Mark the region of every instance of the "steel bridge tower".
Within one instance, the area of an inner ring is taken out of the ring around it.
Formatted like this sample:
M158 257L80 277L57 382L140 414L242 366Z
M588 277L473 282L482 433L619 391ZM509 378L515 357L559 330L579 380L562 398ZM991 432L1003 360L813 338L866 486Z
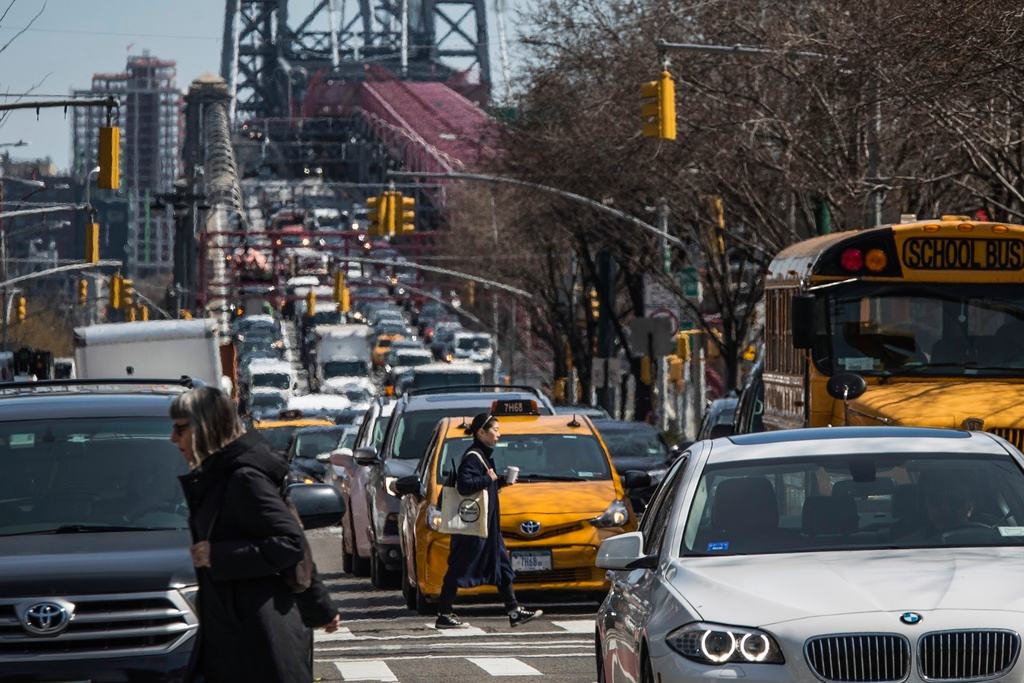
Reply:
M382 65L406 80L447 81L462 72L474 73L487 93L491 82L485 0L226 0L221 74L235 100L235 119L280 117L295 113L309 78L322 69L348 81L363 79L366 65Z

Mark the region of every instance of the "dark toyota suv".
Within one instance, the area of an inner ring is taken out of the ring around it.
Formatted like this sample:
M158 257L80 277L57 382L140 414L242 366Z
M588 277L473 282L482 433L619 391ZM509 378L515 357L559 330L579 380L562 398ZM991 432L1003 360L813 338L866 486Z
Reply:
M170 441L169 405L175 395L185 390L188 384L155 384L123 380L116 384L73 381L0 386L0 681L179 681L187 676L198 624L194 606L197 590L189 553L188 513L177 477L188 470L178 450Z

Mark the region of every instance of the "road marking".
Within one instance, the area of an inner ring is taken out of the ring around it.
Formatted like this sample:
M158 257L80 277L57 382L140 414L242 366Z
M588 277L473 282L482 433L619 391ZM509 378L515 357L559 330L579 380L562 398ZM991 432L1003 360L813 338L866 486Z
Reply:
M480 628L467 625L459 628L439 629L432 623L427 623L426 627L437 632L443 637L461 637L484 636L489 634Z
M320 630L314 631L314 642L347 641L356 640L356 636L346 627L339 627L335 633L326 633Z
M570 640L554 642L548 641L536 641L516 642L502 641L492 642L434 643L423 646L435 650L458 649L464 650L468 648L489 649L505 649L523 647L539 650L551 650L571 648L580 649L593 646L593 639L588 640ZM317 647L317 654L341 654L347 652L356 652L365 651L371 646L367 643L341 646ZM373 643L372 648L375 652L411 650L412 645L408 643Z
M421 660L429 659L431 660L466 659L465 655L450 655L423 654L417 655L387 657L387 661L398 661ZM520 659L551 658L581 657L591 659L595 658L592 652L590 653L570 653L538 654L534 653L516 655ZM316 658L314 661L322 663L332 663L337 666L340 663L346 663L350 660L339 660L335 658Z
M540 671L515 658L466 658L472 663L482 669L491 676L528 676L543 675Z
M573 634L587 634L594 633L596 625L594 620L575 620L573 621L552 621L551 623L555 626Z
M334 664L340 673L343 681L373 681L397 683L398 679L383 660L366 660L364 661L335 661Z

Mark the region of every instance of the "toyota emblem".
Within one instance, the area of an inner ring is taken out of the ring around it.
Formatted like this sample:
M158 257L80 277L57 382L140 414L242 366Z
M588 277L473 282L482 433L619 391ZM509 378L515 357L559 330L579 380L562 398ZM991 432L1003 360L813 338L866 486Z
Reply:
M529 535L535 535L540 531L541 525L539 522L532 520L528 520L520 523L520 528L524 534Z
M47 601L32 604L23 612L22 624L26 631L38 635L55 635L63 631L71 620L71 613L68 608L61 604Z

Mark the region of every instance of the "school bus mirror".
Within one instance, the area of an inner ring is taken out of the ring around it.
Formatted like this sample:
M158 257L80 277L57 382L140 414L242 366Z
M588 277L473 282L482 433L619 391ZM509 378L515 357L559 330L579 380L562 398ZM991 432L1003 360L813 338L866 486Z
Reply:
M814 345L816 328L815 321L815 297L811 295L794 295L791 306L790 317L793 348L798 349L809 349Z
M835 375L828 380L826 387L827 391L831 397L837 400L850 401L855 400L864 394L867 389L867 383L863 377L854 373L848 373L844 372Z

